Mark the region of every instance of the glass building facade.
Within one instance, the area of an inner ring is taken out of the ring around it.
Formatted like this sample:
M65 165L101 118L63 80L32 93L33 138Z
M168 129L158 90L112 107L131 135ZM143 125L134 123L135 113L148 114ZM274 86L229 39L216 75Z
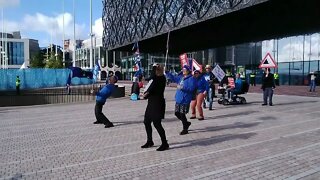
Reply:
M25 60L24 47L24 43L22 42L8 42L8 51L7 49L8 57L8 64L11 65L21 65L23 64Z

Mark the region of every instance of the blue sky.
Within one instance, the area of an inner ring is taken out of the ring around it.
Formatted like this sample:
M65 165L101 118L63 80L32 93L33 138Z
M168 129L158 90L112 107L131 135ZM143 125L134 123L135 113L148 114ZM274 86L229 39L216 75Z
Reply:
M65 13L64 17L65 21L65 39L73 39L73 0L0 0L0 7L4 7L4 21L6 32L21 31L22 36L25 38L30 38L39 40L40 46L47 46L51 41L55 44L62 44L63 30L62 26L63 18L63 2L65 9ZM75 15L76 31L76 39L85 39L89 38L90 28L90 0L75 0L75 5L76 11ZM93 31L97 36L102 35L102 24L101 20L102 12L102 0L92 0L93 6ZM2 25L2 19L0 15L0 25Z

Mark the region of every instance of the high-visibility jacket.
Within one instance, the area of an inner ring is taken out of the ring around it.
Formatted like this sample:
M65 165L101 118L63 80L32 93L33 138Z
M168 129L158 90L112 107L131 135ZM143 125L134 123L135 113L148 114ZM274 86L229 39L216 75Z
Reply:
M16 80L16 87L20 86L20 79L18 77Z

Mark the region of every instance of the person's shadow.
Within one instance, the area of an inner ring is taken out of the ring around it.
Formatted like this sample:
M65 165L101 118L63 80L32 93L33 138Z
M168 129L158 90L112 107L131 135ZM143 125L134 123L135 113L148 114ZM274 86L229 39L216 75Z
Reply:
M257 134L258 133L244 133L242 134L230 134L214 136L207 138L192 140L179 143L172 143L170 149L177 149L189 147L194 146L207 146L228 141L239 139L248 139Z

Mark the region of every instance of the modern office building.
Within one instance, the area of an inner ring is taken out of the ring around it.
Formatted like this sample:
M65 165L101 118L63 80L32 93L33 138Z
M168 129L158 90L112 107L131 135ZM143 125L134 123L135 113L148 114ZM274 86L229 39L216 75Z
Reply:
M29 66L31 57L36 54L40 50L38 40L23 38L21 38L20 32L14 32L12 33L0 33L1 40L0 43L1 48L0 63L1 63L0 68L20 68L24 65L25 67Z
M91 42L90 38L85 40L76 40L76 43L73 43L73 41L70 41L68 48L65 47L66 51L69 52L69 58L72 59L73 53L74 45L76 45L75 58L75 65L76 67L80 67L84 69L90 69L90 54ZM97 38L93 38L93 42L92 46L93 52L92 63L92 67L94 67L96 61L99 61L99 64L103 67L107 66L106 65L106 52L102 45L102 38L100 37L95 37Z

